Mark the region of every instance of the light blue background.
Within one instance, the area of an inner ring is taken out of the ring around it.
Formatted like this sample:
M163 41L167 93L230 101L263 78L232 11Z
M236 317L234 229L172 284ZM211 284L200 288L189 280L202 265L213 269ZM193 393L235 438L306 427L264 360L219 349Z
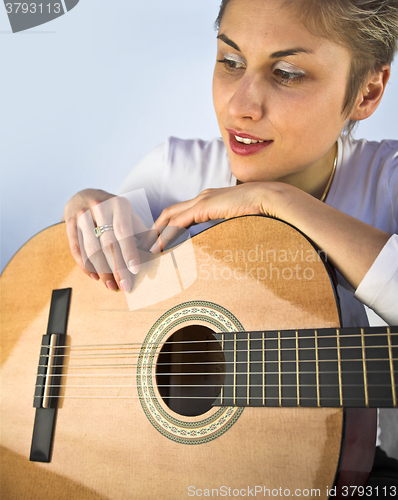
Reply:
M115 191L134 164L155 146L171 135L187 138L197 137L209 139L220 134L212 107L211 81L216 45L213 24L217 14L220 0L80 0L79 4L67 14L49 23L19 34L12 34L5 9L0 5L1 121L1 269L19 247L38 231L61 220L65 203L77 191L86 187L92 187ZM373 117L360 125L355 136L371 139L398 138L398 76L393 73L383 103Z

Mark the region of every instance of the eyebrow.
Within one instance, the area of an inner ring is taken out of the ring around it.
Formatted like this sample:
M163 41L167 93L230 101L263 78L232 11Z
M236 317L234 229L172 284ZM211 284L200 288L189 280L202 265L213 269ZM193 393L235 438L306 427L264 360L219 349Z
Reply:
M291 49L280 51L275 52L270 55L269 58L278 58L285 57L293 55L300 53L312 54L313 52L314 51L310 50L298 47L298 48Z
M217 39L219 39L236 50L240 52L241 52L240 48L231 40L225 35L223 34L221 34L217 36Z
M269 58L272 59L290 56L295 55L301 53L312 54L314 51L306 49L299 47L296 48L279 51L270 54ZM221 34L216 37L239 52L241 51L237 44L231 40L224 34Z

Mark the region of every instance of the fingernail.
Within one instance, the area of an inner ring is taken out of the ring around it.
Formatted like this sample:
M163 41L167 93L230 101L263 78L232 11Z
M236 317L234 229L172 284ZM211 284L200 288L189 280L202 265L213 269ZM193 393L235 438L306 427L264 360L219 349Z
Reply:
M97 274L91 273L90 276L93 280L97 281L99 280L99 276Z
M152 246L149 251L152 253L158 253L160 251L160 247L159 240L157 240Z
M120 281L119 286L121 290L125 292L129 292L131 288L130 282L124 279Z
M114 291L118 289L117 285L114 281L110 280L109 279L106 283L107 288L110 290Z
M138 273L140 269L140 265L136 260L132 259L131 261L130 259L128 266L130 270L133 274L137 274Z

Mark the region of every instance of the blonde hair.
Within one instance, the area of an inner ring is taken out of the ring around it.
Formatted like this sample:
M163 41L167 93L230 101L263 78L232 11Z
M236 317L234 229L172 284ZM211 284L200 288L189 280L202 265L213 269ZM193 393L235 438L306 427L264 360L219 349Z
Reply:
M285 0L284 5L297 11L308 30L318 36L324 37L347 48L352 54L350 72L342 112L348 117L353 107L358 94L368 75L372 73L381 71L384 65L391 63L397 50L398 30L398 0ZM218 31L225 9L231 0L223 0L215 26ZM356 123L356 120L349 120L345 129L345 133L351 133Z

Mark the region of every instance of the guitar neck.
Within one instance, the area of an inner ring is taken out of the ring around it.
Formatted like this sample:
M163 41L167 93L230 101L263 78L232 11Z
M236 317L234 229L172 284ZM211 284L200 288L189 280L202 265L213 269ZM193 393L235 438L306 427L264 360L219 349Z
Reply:
M225 378L222 391L214 406L316 407L397 407L398 355L398 327L389 327L289 330L281 331L220 333L216 335L223 348L225 359Z

